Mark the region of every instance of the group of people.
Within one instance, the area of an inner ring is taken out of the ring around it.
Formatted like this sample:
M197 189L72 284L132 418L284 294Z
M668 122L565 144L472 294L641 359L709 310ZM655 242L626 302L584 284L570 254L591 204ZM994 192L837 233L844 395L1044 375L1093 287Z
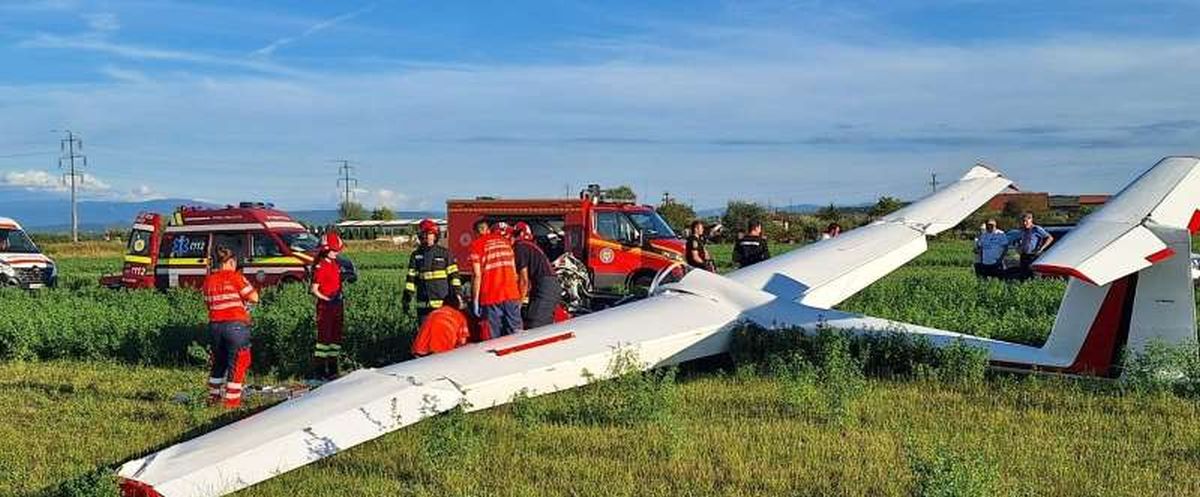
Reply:
M976 261L974 267L977 276L985 278L991 277L1006 279L1027 279L1033 276L1032 265L1035 261L1056 239L1042 227L1034 223L1033 213L1026 213L1022 216L1020 228L1008 231L1000 230L995 219L988 219L975 240ZM1006 264L1006 256L1009 248L1016 248L1019 258L1018 266L1009 268Z
M420 245L410 256L409 268L402 297L402 304L406 312L415 300L420 327L412 348L413 354L418 356L447 351L466 343L473 334L482 340L502 336L550 324L557 318L561 296L561 285L548 257L536 242L531 226L522 221L510 226L504 222L490 223L481 219L473 225L476 236L469 249L469 261L474 276L468 308L464 303L458 266L453 254L437 242L440 232L436 224L427 219L419 225ZM478 321L472 322L463 311L468 311ZM476 325L477 332L471 333L472 323Z
M760 221L752 221L748 224L746 232L740 235L734 245L732 257L734 265L739 268L746 267L771 258L767 240L763 235L763 227ZM689 234L685 246L685 261L689 266L706 270L712 272L716 272L716 266L707 248L706 227L702 221L696 220L690 225Z
M469 250L474 283L469 301L465 302L459 268L451 251L438 244L440 229L433 220L424 220L418 225L420 244L410 256L400 303L407 314L415 304L419 329L410 351L419 356L450 350L467 342L473 336L482 341L549 324L564 317L560 308L561 288L551 262L535 241L531 226L522 222L514 224L478 222L475 226L476 237ZM206 276L202 289L209 317L211 368L207 384L210 403L222 403L229 409L241 405L244 378L251 362L250 308L259 302L258 292L239 270L235 253L227 247L216 247L214 257L217 266ZM329 380L338 377L344 324L343 274L338 258L345 244L335 231L324 234L313 269L309 290L315 301L316 339L309 372L314 379Z

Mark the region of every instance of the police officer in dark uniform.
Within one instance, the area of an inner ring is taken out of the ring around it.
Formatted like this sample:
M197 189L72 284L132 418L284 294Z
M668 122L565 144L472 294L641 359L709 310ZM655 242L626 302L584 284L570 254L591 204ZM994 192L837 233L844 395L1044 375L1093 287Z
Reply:
M402 307L407 314L415 297L419 322L423 323L427 315L448 302L458 302L450 297L459 293L461 289L461 280L456 262L451 252L437 243L440 229L434 221L426 219L419 223L420 245L410 256L404 290L402 296Z
M737 267L742 268L766 260L770 258L770 254L766 239L762 235L763 228L761 223L757 221L752 221L748 227L747 234L741 237L736 243L733 252L733 262Z

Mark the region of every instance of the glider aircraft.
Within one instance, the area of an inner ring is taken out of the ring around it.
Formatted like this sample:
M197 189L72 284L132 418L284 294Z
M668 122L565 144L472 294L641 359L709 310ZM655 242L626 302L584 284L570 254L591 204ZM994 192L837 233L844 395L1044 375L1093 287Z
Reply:
M723 276L692 269L679 281L658 286L648 298L560 323L389 366L355 371L306 395L279 404L247 418L123 464L118 471L126 497L210 497L228 494L342 451L460 405L472 411L509 403L519 392L540 395L580 386L596 379L590 372L604 372L616 354L632 349L645 368L666 366L727 352L733 328L750 321L766 328L822 326L854 333L903 332L926 337L937 347L960 342L986 350L992 367L1082 375L1116 376L1123 348L1135 353L1154 340L1175 346L1196 341L1194 290L1191 278L1190 239L1200 228L1200 158L1171 156L1156 164L1037 260L1036 271L1069 277L1067 290L1046 344L1035 347L890 321L831 309L836 305L927 250L927 238L951 228L1013 183L999 172L976 165L954 183L909 206L834 239L818 242Z

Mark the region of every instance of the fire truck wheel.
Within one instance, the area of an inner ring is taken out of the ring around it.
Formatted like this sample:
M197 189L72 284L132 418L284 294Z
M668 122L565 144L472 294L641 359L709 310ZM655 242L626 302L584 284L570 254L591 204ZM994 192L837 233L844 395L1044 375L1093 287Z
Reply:
M644 297L648 295L649 289L653 282L655 275L655 273L647 271L643 271L636 273L630 278L628 286L631 294L636 295L640 297Z

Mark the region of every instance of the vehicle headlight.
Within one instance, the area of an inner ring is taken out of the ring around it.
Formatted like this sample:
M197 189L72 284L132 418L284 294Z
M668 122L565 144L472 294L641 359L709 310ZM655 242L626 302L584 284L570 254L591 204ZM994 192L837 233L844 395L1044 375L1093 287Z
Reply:
M675 252L667 251L669 252L665 252L666 257L670 260L674 262L683 262L684 260L682 255Z

